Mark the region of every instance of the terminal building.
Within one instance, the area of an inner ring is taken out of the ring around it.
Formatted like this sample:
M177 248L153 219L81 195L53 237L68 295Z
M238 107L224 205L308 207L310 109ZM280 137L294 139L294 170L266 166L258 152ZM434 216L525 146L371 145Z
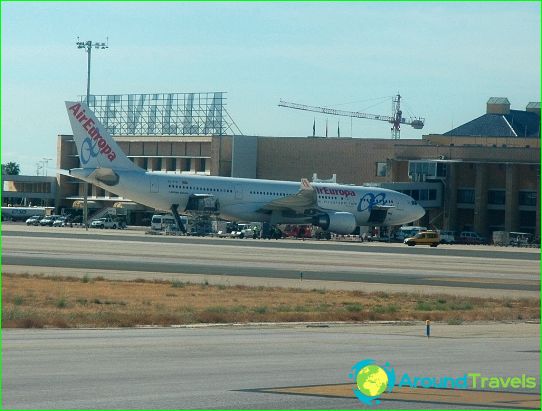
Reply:
M296 181L316 174L321 178L328 178L335 173L338 183L361 185L379 185L407 193L420 202L428 212L418 224L445 230L476 231L485 236L496 230L529 232L540 236L540 102L529 103L524 110L512 110L507 98L489 98L485 114L445 133L424 135L421 139L286 137L245 136L236 130L224 107L224 93L104 96L91 96L90 106L134 163L147 170L178 174L182 173ZM130 223L142 223L153 211L94 186L88 185L88 201L91 212L110 207L127 215ZM57 205L59 209L76 210L82 206L85 184L68 176L58 175ZM67 169L80 166L72 135L58 135L57 154L58 168Z

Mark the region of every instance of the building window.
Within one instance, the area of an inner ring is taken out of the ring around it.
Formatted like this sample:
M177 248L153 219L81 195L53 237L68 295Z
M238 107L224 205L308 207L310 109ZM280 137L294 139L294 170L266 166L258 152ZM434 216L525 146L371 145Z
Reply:
M437 194L437 190L435 189L430 189L428 190L429 192L428 194L429 198L427 198L431 201L435 201L436 199Z
M381 177L385 177L387 174L387 163L385 162L376 162L376 176Z
M206 160L205 158L201 158L199 162L199 167L197 171L200 172L205 172L206 170Z
M518 202L520 206L536 206L537 200L537 193L534 191L520 191L518 194Z
M191 171L191 159L189 158L187 158L183 160L183 166L182 171Z
M437 177L446 177L446 164L444 163L439 163L441 162L437 163Z
M520 230L524 232L528 232L533 233L536 225L536 211L520 211L519 214L519 222Z
M504 205L506 200L506 194L504 190L488 190L488 204L497 205Z
M504 231L505 211L503 210L488 210L487 215L487 221L490 231Z
M419 180L418 176L419 177L423 176L436 177L437 164L435 162L421 161L409 161L409 176L415 180Z
M161 171L162 169L162 158L155 158L154 161L154 165L153 170L156 171Z
M475 195L474 194L474 189L458 189L457 194L457 202L459 203L470 204L474 204Z
M175 169L176 163L175 158L167 158L165 159L166 163L166 171L175 171Z

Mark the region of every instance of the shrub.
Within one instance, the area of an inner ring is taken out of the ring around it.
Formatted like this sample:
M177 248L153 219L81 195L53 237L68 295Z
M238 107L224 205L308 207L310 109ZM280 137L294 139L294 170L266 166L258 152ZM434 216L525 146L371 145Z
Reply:
M359 312L363 310L363 306L360 304L354 303L350 303L345 305L345 309L350 312Z
M471 303L467 302L457 302L455 303L451 303L450 305L450 309L453 310L471 310L473 307Z
M264 314L268 312L268 308L269 307L265 306L254 307L253 311L258 314Z
M176 280L172 281L172 284L171 284L173 288L182 288L186 285L184 283L178 280Z
M415 309L419 311L433 311L434 308L432 304L428 302L417 301Z

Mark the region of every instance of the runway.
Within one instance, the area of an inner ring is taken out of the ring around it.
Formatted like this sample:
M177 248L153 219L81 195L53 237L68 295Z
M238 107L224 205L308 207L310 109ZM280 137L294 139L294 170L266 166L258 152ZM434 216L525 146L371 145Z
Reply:
M539 297L539 249L516 249L475 246L408 247L400 244L283 240L275 241L246 239L242 240L207 238L152 236L140 232L57 228L27 227L19 225L3 225L3 240L2 259L4 272L70 275L97 275L118 279L179 279L183 281L235 284L358 290L407 291L426 293L449 293L473 296Z
M424 325L333 325L325 327L293 326L236 326L128 329L2 330L3 386L3 407L9 409L179 409L368 409L352 395L353 382L348 376L354 363L371 357L381 365L388 361L399 374L457 377L472 372L506 377L527 374L537 377L538 387L534 390L469 391L432 389L426 391L400 387L382 395L380 409L468 409L505 408L540 409L539 324L524 323L451 325L434 324L431 339L424 337ZM432 248L412 248L397 244L370 244L281 240L273 241L150 236L137 231L91 231L6 225L2 227L2 254L3 272L106 277L117 279L180 279L184 281L312 288L400 291L510 297L539 296L538 250L451 246Z
M388 361L398 375L458 377L470 372L505 377L526 374L537 378L538 388L529 390L470 390L414 389L399 387L382 395L379 409L466 409L505 408L540 409L539 324L516 324L434 325L431 339L423 336L423 324L407 326L393 325L355 325L324 328L294 327L238 327L78 330L3 330L3 408L8 409L255 409L351 409L370 408L360 403L352 394L351 366L369 357L381 365Z

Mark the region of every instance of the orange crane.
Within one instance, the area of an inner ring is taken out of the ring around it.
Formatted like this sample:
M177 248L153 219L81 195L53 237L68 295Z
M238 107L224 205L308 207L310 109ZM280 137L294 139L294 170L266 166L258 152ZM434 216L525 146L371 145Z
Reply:
M280 107L284 107L301 110L354 118L363 118L367 119L385 121L392 124L391 133L392 139L400 139L400 128L401 124L409 125L416 129L422 129L426 119L418 117L408 118L403 118L400 103L401 97L398 93L392 100L392 116L370 114L359 112L346 111L323 107L305 105L296 103L288 102L281 100L279 104Z

